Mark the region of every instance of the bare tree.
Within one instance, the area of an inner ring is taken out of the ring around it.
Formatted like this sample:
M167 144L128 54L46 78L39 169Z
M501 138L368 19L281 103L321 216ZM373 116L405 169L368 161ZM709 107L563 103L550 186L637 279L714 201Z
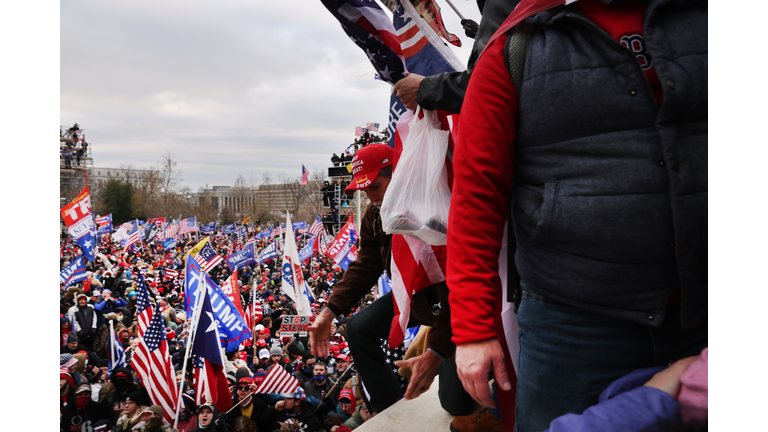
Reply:
M156 167L152 167L142 171L138 177L134 192L134 213L138 215L142 215L147 218L151 218L163 216L158 207L158 201L161 183L160 173Z
M232 196L234 199L234 209L236 216L242 219L250 215L250 207L251 207L249 199L251 194L248 182L242 174L239 174L234 184Z
M169 150L163 155L159 163L157 168L160 174L160 185L159 198L160 212L166 216L176 217L174 213L178 213L180 203L177 194L180 184L183 179L182 170L178 168L178 164Z
M278 180L283 190L282 192L288 195L288 206L287 210L292 214L295 219L299 219L299 211L302 205L307 199L311 192L310 185L301 185L297 178L288 178L282 171L278 176ZM316 184L311 186L317 188Z
M211 191L206 183L206 186L198 188L198 200L197 200L194 213L198 220L198 223L203 224L218 220L218 204L212 195Z

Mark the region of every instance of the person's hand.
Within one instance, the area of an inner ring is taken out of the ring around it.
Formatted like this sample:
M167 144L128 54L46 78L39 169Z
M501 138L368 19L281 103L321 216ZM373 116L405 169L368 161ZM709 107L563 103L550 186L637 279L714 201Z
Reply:
M393 92L395 95L399 97L408 110L415 110L417 106L417 97L419 86L424 77L424 76L413 73L411 73L397 82L394 87Z
M284 411L285 407L284 401L282 399L275 404L275 410L278 411Z
M408 400L416 398L427 391L430 387L439 370L439 366L442 360L431 351L427 351L421 355L405 360L400 360L395 362L395 366L399 368L406 367L411 368L411 377L404 398Z
M153 412L149 411L143 411L138 417L136 423L140 422L141 421L146 421L150 419L153 414Z
M465 32L465 34L467 37L475 39L479 28L479 25L475 21L468 19L464 19L460 22Z
M504 355L499 341L495 338L481 341L463 344L457 347L455 355L458 375L466 391L479 403L488 407L495 408L496 404L490 394L488 382L492 372L497 385L507 392L512 388L504 363Z
M316 356L327 357L330 346L330 326L333 319L333 315L330 310L326 308L319 314L308 330L310 334L310 342L312 354Z
M646 386L656 388L669 394L676 399L678 396L681 388L680 377L694 361L700 357L698 355L685 358L678 361L666 369L657 373L647 382L643 385Z

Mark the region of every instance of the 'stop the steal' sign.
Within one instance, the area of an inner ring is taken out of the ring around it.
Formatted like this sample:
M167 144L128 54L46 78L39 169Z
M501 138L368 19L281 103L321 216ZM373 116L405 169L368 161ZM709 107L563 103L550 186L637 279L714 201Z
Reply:
M298 337L304 337L308 335L308 326L310 325L309 316L287 315L282 317L282 322L280 332L280 336L289 336L298 333Z

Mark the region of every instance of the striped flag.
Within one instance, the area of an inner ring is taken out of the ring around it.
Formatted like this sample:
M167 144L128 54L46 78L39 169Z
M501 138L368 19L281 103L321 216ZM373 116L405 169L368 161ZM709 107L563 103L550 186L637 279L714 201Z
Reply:
M324 226L321 219L319 215L318 215L309 229L308 232L309 235L319 236L322 231L324 230Z
M201 267L204 272L208 272L214 268L224 260L220 255L219 256L209 242L206 242L199 252L195 255L194 259Z
M101 225L108 222L112 222L112 215L111 213L105 216L100 216L95 218L95 224L97 225Z
M262 394L294 392L300 386L300 382L284 368L278 364L276 364L271 367L262 383L257 388L256 393Z
M179 225L173 222L169 222L164 231L164 238L166 239L170 239L175 238L178 233L179 229Z
M379 123L367 123L366 128L369 131L376 133L378 133L378 131Z
M309 173L309 172L303 164L302 165L302 170L301 179L299 183L301 185L308 185Z
M165 275L169 277L170 278L178 278L179 274L180 273L176 270L168 268L169 269L165 269Z
M137 243L142 240L143 236L141 230L136 230L138 231L133 232L128 238L124 247L123 252L126 252L133 244Z
M136 303L137 307L136 310L139 329L139 334L142 334L148 327L153 315L153 311L151 307L148 289L143 275L139 275L137 282L136 293Z
M183 235L189 233L198 231L195 215L181 220L178 225L179 229L179 235Z
M139 330L139 344L132 357L132 366L148 393L152 404L160 405L164 412L164 421L169 424L174 420L178 395L174 369L171 362L161 313L153 313L151 305L139 314L152 315L149 324L145 331Z
M364 133L364 128L358 126L355 130L355 137L359 137L363 135Z

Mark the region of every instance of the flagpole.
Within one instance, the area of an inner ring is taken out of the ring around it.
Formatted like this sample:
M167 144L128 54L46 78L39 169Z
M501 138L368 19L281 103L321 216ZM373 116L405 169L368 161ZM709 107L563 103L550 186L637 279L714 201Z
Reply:
M109 323L110 325L110 344L111 360L112 370L108 371L111 373L114 368L115 364L114 360L115 360L114 341L115 338L114 335L113 321L111 319Z
M182 383L186 383L186 370L190 351L193 344L199 320L199 315L204 292L197 296L198 297L195 303L195 308L193 312L192 326L190 327L189 342L187 345L185 355L183 359L182 374ZM174 424L174 429L177 429L178 419L182 402L183 393L181 390L183 386L179 390L179 397L176 410ZM203 287L198 289L203 289L207 290L207 284L203 277L202 284L203 282ZM185 284L188 282L185 277Z

